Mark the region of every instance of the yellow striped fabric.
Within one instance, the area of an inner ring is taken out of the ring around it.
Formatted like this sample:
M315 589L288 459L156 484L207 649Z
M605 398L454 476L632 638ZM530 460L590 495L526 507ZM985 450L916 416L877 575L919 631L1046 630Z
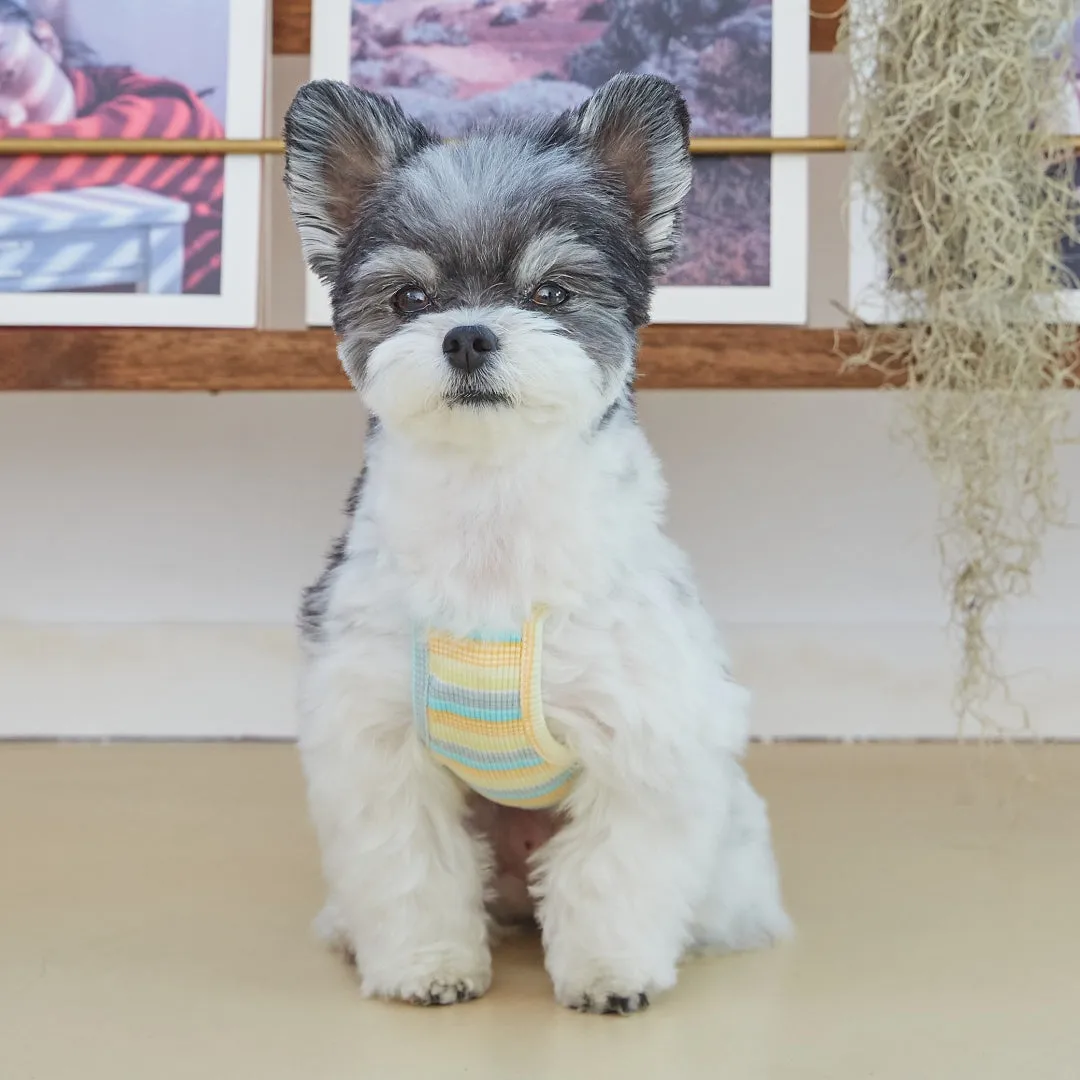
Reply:
M524 808L545 808L557 805L568 795L578 771L575 755L552 735L544 722L540 684L543 613L537 610L519 632L458 637L425 628L416 633L414 647L414 715L419 735L434 757L477 793L502 805Z

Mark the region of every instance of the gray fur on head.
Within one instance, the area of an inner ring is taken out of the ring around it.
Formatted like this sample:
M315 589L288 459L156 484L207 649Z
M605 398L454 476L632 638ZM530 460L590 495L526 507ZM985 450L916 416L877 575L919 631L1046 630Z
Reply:
M667 266L676 250L681 206L692 185L692 164L689 152L690 118L683 98L675 86L657 76L616 75L577 111L582 141L603 165L620 178L626 189L634 218L656 270Z
M443 143L385 98L336 82L314 82L301 89L286 117L286 184L309 264L330 285L334 321L346 370L362 389L369 355L409 325L469 311L494 321L528 313L534 324L579 346L603 372L603 386L623 386L632 375L637 329L646 322L653 285L676 251L682 201L690 188L689 116L679 91L668 81L652 75L619 75L578 108L556 117L504 122L475 130L460 140ZM408 285L420 286L434 301L424 314L405 318L393 306L394 293ZM573 299L556 309L539 310L529 299L541 282L557 282ZM507 357L502 374L520 369L520 358ZM508 399L518 400L510 387L500 383Z
M406 118L397 103L328 79L303 85L295 97L285 119L286 162L285 181L305 256L315 273L330 285L338 269L340 249L366 198L394 167L434 139L421 125Z
M323 280L333 279L349 229L357 223L363 202L398 165L439 140L417 122L407 118L395 101L339 82L321 79L300 88L285 120L286 162L285 181L308 261ZM579 148L620 181L657 272L671 260L676 244L680 207L691 185L692 167L688 151L689 117L679 90L657 76L618 75L598 90L583 106L551 121L549 134Z

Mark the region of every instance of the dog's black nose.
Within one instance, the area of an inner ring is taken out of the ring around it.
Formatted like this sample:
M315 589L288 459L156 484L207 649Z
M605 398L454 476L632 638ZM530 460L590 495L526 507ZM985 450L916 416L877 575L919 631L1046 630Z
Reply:
M488 327L480 325L456 326L445 335L443 343L443 351L450 364L458 370L469 373L476 371L486 362L499 345L498 337Z

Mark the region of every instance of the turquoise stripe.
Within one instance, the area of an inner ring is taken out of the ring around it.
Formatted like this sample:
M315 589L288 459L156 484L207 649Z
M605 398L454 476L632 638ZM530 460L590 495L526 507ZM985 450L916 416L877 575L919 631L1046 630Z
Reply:
M508 633L486 632L481 632L470 634L463 640L484 642L503 643L511 643L520 644L523 636L519 633Z
M476 750L432 737L429 743L430 748L440 755L459 763L479 770L497 772L544 765L544 760L529 747L519 751L496 751L490 752Z
M491 709L467 705L463 703L439 698L431 697L428 701L428 707L433 710L448 712L458 716L490 722L504 722L520 720L521 715L520 709Z
M496 789L475 788L478 794L497 802L517 802L535 799L551 793L563 785L574 773L577 769L567 769L549 782L529 788L516 788L510 791L500 791Z

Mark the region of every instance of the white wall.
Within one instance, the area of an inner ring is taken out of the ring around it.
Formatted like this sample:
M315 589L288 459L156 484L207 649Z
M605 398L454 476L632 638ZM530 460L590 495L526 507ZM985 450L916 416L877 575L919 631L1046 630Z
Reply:
M292 732L293 614L299 589L315 576L361 453L363 418L355 398L346 393L231 395L8 395L0 404L0 735L287 735ZM707 603L727 627L741 675L758 696L756 730L763 735L949 735L949 662L938 627L943 617L933 545L934 491L922 467L906 447L889 439L896 394L759 392L653 392L642 396L642 419L663 457L672 486L671 529L694 557ZM1051 538L1037 596L1011 612L1011 658L1042 733L1080 736L1080 533L1062 531ZM1068 487L1080 492L1080 449L1061 454Z
M327 542L340 526L339 507L362 456L363 415L350 393L227 395L28 394L0 396L0 735L285 736L292 734L295 648L292 620L299 589L317 574ZM740 676L756 693L756 733L767 736L950 736L955 730L949 707L950 669L933 541L935 494L926 472L906 446L891 439L901 397L870 392L657 392L642 395L641 416L665 463L671 486L671 528L693 555L707 603L728 629ZM1080 737L1080 532L1064 531L1052 536L1035 597L1010 611L1008 659L1041 734ZM841 320L831 301L846 295L840 209L844 163L821 158L812 162L812 314L818 326ZM300 312L294 238L276 194L271 250L275 273L267 310L275 325L288 325ZM814 130L833 131L843 62L815 57ZM302 76L302 62L276 63L278 105ZM1061 450L1066 488L1080 497L1080 448Z

